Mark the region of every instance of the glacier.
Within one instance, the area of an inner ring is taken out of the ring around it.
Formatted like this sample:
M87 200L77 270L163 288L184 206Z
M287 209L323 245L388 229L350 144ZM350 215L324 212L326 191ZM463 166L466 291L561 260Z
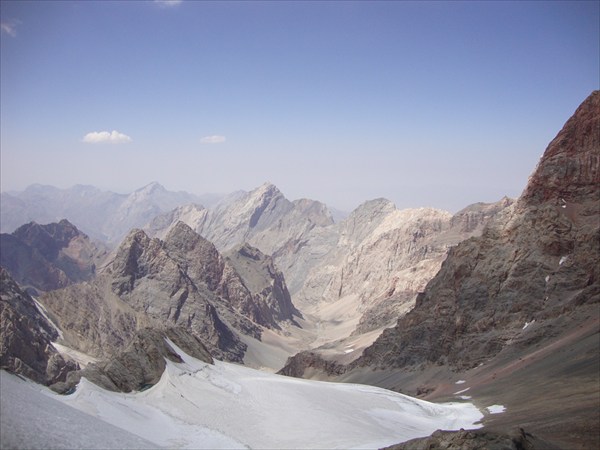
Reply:
M83 378L72 395L61 396L42 386L2 371L2 447L52 448L186 448L190 449L245 448L259 449L336 448L379 448L429 434L438 429L480 428L483 415L473 404L466 402L435 404L383 389L365 385L312 381L281 376L234 364L217 361L212 366L193 358L169 341L169 345L182 356L184 363L168 363L159 383L142 392L120 393L106 391Z

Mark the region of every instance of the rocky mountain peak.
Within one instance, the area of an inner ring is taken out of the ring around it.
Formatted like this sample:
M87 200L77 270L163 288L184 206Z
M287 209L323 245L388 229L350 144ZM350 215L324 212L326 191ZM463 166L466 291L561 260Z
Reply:
M192 230L188 225L181 221L177 221L173 227L170 230L165 239L165 241L180 241L195 240L200 236Z
M144 194L149 195L156 193L164 193L168 191L159 183L155 181L154 181L135 191L136 192L140 194Z
M132 245L137 245L143 247L147 246L150 241L150 237L141 229L134 228L130 231L121 244L120 248L126 247L130 247Z
M580 202L585 199L599 201L597 185L600 185L600 91L594 91L577 109L558 134L550 143L530 179L521 199L528 204L534 205L546 202L551 202L562 207L571 202Z
M133 229L126 237L115 253L115 257L107 267L107 271L112 273L116 280L113 284L113 288L118 295L128 292L134 289L134 285L137 279L147 276L151 272L160 269L160 262L157 257L159 253L165 253L162 250L162 243L157 239L151 239L143 230L137 229Z
M389 200L383 198L379 198L365 202L355 209L345 220L340 223L341 231L341 243L353 242L357 244L361 242L387 217L397 211L395 205Z
M223 274L223 261L221 256L216 248L212 243L201 236L184 223L180 221L175 224L164 240L164 246L170 257L174 259L188 274L193 279L203 280L211 290L215 290L219 283Z
M43 253L50 254L56 254L60 248L65 248L74 237L81 235L87 237L66 219L64 219L57 223L52 223L45 225L41 225L35 222L31 222L20 227L12 234L30 245L38 247Z
M372 216L386 215L396 210L394 203L387 199L383 198L379 198L367 201L358 206L350 215L350 217L358 215L365 216L367 215Z
M246 208L250 214L248 225L250 229L257 226L264 213L268 213L276 208L279 201L287 201L277 187L269 183L265 183L250 193L246 203Z
M20 227L11 234L1 234L0 239L2 250L0 257L1 264L8 270L16 281L29 288L45 291L63 287L73 282L88 280L94 276L96 265L106 254L104 249L99 247L67 220L61 220L60 222L41 225L35 222L31 222Z
M259 197L266 196L273 197L279 195L283 195L279 189L273 184L269 182L264 182L264 183L250 192L254 196Z
M324 203L309 199L300 199L292 201L294 208L303 216L308 218L312 222L319 226L328 226L334 223L331 211L329 209Z

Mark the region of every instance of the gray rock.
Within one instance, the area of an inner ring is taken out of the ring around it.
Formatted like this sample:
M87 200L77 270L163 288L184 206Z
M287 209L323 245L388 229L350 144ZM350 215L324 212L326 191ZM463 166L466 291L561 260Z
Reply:
M501 433L484 430L470 430L448 431L438 430L428 437L415 439L399 444L387 447L381 450L481 450L554 450L559 448L524 431L521 427L506 433Z
M0 267L0 334L2 338L0 342L0 366L4 369L23 375L39 383L48 384L58 381L65 380L68 372L76 369L77 365L71 361L66 360L52 347L52 341L58 337L58 332L53 326L42 314L31 297L19 287L4 268Z
M54 384L50 387L61 394L71 391L79 381L81 377L85 377L91 381L108 390L127 392L143 389L158 382L163 373L166 366L165 359L177 363L183 363L183 358L166 342L167 338L191 356L212 365L213 359L209 352L199 339L183 328L167 328L163 330L155 328L145 328L137 332L132 340L123 351L97 363L91 363L83 370L70 373L66 381Z

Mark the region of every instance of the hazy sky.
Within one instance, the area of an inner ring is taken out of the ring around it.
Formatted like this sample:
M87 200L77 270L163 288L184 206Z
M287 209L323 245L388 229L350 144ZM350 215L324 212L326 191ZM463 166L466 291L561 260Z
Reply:
M276 2L144 2L136 1L33 2L1 0L1 189L18 191L35 182L64 188L77 184L87 184L126 193L156 180L168 189L202 193L252 189L267 180L277 185L289 199L309 197L348 211L367 199L386 196L399 207L432 206L455 211L470 203L519 196L544 149L581 102L599 85L600 2Z

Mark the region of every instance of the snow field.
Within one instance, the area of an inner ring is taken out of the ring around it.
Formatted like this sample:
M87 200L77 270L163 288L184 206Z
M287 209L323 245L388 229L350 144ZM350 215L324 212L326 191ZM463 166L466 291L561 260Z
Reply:
M167 367L158 383L146 391L127 394L108 392L83 378L75 393L69 396L60 396L43 389L46 395L98 419L98 423L108 423L151 442L158 447L179 448L258 448L262 449L331 448L378 448L429 434L438 429L478 428L482 413L470 403L433 404L379 388L363 385L310 381L276 375L237 365L218 361L213 365L206 364L187 355L171 342L170 346L182 356L185 362L181 364L167 362Z

